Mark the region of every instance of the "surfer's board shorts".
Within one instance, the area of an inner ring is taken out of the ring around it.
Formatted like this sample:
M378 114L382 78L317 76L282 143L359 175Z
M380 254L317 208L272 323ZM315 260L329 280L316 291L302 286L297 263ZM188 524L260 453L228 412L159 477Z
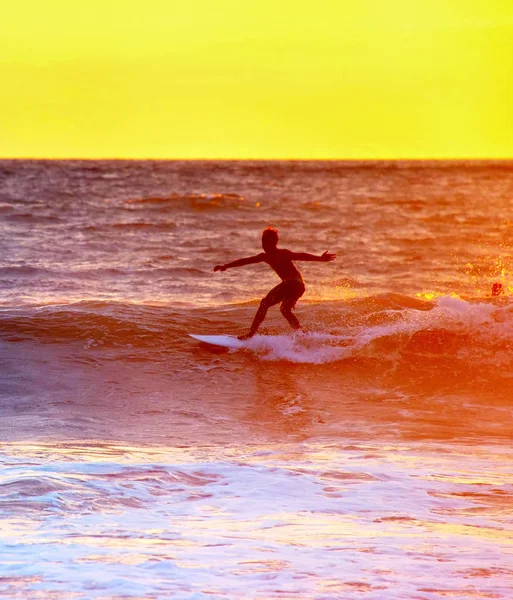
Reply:
M282 282L272 289L263 300L268 306L272 306L281 302L283 307L290 309L294 308L297 301L305 292L305 286L302 281L294 279L295 280L287 280Z

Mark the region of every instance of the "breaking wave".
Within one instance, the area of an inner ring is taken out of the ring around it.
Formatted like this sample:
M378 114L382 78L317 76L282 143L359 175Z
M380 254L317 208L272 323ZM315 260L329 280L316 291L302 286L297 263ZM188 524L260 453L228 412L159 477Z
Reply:
M466 299L443 297L429 303L394 293L344 302L338 301L303 304L299 313L306 332L291 333L277 311L271 312L259 335L248 341L246 350L231 351L234 360L281 361L291 363L318 365L339 363L348 368L358 364L377 365L381 368L404 367L421 375L434 370L438 373L464 373L468 377L509 378L513 370L513 305L506 297L500 300ZM225 352L217 348L197 343L188 337L188 333L224 333L237 335L249 325L255 309L254 303L197 309L172 309L167 307L105 302L84 302L75 304L26 309L5 309L0 314L0 338L9 341L81 346L85 352L131 348L131 359L160 360L163 352L168 356L190 357L191 352Z

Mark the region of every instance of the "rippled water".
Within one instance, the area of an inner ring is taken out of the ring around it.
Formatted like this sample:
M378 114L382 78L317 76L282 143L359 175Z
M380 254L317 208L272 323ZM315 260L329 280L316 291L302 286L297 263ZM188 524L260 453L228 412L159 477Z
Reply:
M512 455L510 449L451 447L434 445L313 443L220 447L216 448L185 448L66 445L5 445L1 448L4 464L0 490L4 514L0 554L7 576L1 582L3 593L10 597L59 598L77 597L200 598L218 597L285 598L435 598L440 597L507 598L513 586Z
M510 598L513 587L512 533L513 483L511 445L512 433L513 313L509 214L513 203L513 167L508 163L344 163L0 161L0 598L184 598L243 598L368 599ZM293 334L274 308L247 350L232 352L197 343L187 333L239 333L248 327L260 298L277 280L262 264L213 275L213 265L258 252L260 231L269 224L279 228L283 247L315 253L338 252L336 263L299 263L308 289L295 310L307 333ZM506 293L496 298L490 295L492 283L501 282Z

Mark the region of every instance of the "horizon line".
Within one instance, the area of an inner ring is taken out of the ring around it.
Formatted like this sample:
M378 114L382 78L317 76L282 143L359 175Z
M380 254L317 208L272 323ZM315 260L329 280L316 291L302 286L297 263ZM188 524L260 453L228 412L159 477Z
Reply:
M0 161L15 160L84 161L193 161L204 162L209 161L242 162L246 161L257 162L513 162L513 156L509 157L452 157L448 158L440 157L388 158L307 158L303 157L289 158L244 157L244 158L233 157L229 158L225 157L198 157L194 158L188 157L114 157L105 156L103 157L71 156L0 156Z

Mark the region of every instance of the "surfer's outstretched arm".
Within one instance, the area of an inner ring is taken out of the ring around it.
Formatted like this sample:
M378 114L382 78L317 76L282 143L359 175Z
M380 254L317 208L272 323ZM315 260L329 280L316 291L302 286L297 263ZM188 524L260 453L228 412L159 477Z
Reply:
M327 251L319 256L304 252L291 252L289 257L293 260L306 261L329 262L335 260L337 254L330 253Z
M224 271L229 268L239 267L247 265L252 264L263 262L265 256L263 252L261 254L250 257L239 259L223 265L216 265L213 270L215 272L220 271Z

